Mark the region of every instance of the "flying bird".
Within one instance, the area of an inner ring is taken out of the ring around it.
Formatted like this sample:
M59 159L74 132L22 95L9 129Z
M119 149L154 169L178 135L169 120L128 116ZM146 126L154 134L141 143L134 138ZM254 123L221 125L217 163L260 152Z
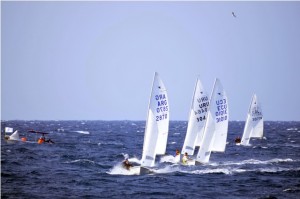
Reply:
M234 12L232 12L232 16L236 18L236 16Z

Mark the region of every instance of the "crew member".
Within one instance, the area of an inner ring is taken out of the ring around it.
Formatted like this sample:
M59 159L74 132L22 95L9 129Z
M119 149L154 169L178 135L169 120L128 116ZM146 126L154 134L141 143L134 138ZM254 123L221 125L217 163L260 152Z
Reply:
M241 143L241 138L239 136L235 139L235 143Z
M188 153L186 151L182 159L182 163L185 165L186 165L189 159L188 157Z
M131 170L129 169L133 166L128 160L128 158L126 158L123 162L123 167L128 170Z

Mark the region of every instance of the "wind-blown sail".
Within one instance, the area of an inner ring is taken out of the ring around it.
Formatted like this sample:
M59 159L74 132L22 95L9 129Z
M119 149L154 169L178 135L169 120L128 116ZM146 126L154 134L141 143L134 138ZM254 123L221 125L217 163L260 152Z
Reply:
M229 114L228 109L228 102L226 94L219 80L216 78L214 85L211 96L204 131L203 138L201 141L200 148L196 158L196 162L204 163L208 162L210 157L211 151L216 151L221 152L225 151L227 135L228 127Z
M17 130L13 133L13 134L9 136L9 140L20 140L19 134Z
M256 137L261 138L263 135L263 118L262 109L255 93L252 98L248 112L243 134L241 142L241 145L249 145L250 138L252 137Z
M148 110L147 122L146 124L144 140L143 153L141 162L141 166L146 166L150 167L154 166L155 158L157 154L164 154L166 149L169 125L169 106L166 88L165 87L161 79L159 78L158 73L155 73L152 88L149 105Z
M183 155L186 151L187 152L189 156L194 154L195 146L199 146L200 144L201 138L203 137L204 127L205 121L207 116L206 115L208 108L209 104L209 100L207 95L202 86L201 81L197 79L192 100L191 108L190 113L186 136L183 147L181 152Z

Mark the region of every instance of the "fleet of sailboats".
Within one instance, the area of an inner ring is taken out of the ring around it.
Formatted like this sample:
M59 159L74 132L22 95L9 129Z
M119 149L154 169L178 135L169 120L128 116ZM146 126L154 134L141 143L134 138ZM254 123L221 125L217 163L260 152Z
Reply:
M199 146L199 150L194 160L188 165L201 164L209 162L211 152L225 152L228 129L229 114L228 101L226 93L219 79L215 79L210 98L204 89L202 84L199 78L197 78L192 99L189 115L188 125L184 142L181 152L181 154L185 154L185 158L189 155L194 155L196 146ZM170 112L167 90L163 82L156 71L155 72L149 101L147 119L145 129L142 158L140 162L140 167L135 167L139 169L139 174L150 173L150 168L155 166L156 155L164 155L166 151L168 137ZM252 98L248 112L243 134L241 141L241 145L249 145L250 138L254 137L258 138L262 138L263 134L263 120L262 109L255 93ZM13 133L10 135L5 135L5 140L20 140L18 131L13 132L13 128L5 127L5 133ZM174 159L180 160L180 153L177 149L177 155Z
M203 87L199 78L198 77L194 90L189 116L188 125L184 142L181 152L181 154L190 155L194 155L195 147L199 145L199 150L194 161L190 161L189 165L209 163L211 152L224 152L226 147L226 143L228 131L229 114L228 99L225 91L219 79L215 80L211 94L209 98ZM169 126L169 105L167 91L157 72L155 73L150 98L146 125L144 139L143 152L141 161L140 174L149 172L149 169L155 165L155 161L156 155L161 155L165 154L166 150ZM263 137L263 121L261 107L256 95L254 93L248 113L241 145L248 145L251 137ZM181 156L176 155L176 159Z

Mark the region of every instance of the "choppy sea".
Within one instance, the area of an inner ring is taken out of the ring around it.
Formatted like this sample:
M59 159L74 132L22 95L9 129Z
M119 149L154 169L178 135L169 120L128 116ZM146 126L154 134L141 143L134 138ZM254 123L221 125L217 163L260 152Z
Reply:
M171 163L177 148L181 150L184 140L188 122L180 121L171 121L167 147L167 155L157 157L154 173L145 175L136 175L122 168L121 163L127 156L132 163L138 165L141 158L143 145L145 121L1 121L1 198L155 198L223 198L227 199L240 198L300 198L300 122L265 122L265 139L250 139L251 146L238 146L234 144L234 137L241 136L244 126L244 122L235 121L229 122L229 130L226 149L225 153L212 153L208 165L186 166ZM4 127L11 127L19 131L21 136L26 136L30 139L36 139L36 135L25 133L31 129L48 132L47 136L56 143L52 144L22 143L24 142L8 143L4 140Z

